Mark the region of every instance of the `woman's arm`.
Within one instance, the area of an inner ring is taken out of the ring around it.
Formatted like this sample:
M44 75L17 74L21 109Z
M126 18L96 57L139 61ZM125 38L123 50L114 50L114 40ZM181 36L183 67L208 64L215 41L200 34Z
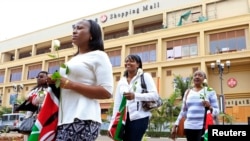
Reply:
M145 93L140 92L142 91L141 85L141 77L143 76L141 76L136 80L139 82L136 86L138 90L135 92L134 93L135 97L135 101L154 101L158 100L159 95L156 87L155 82L152 77L149 73L144 73L143 75L144 79L147 89L147 91L149 92Z
M215 91L211 91L210 95L211 93L210 98L210 107L209 107L213 115L214 116L218 115L220 111L219 108L218 104L217 95Z

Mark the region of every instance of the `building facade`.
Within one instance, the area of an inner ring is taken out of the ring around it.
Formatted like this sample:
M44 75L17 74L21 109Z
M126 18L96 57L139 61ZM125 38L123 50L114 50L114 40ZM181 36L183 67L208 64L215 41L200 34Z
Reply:
M123 75L124 67L124 58L129 54L138 54L142 57L144 71L151 73L154 79L160 94L161 98L167 98L173 93L174 87L174 79L175 75L180 75L185 78L193 74L194 71L200 69L206 72L209 85L215 89L218 95L223 94L225 99L226 112L234 117L236 121L246 123L250 114L250 42L249 38L250 32L250 0L190 0L186 1L158 0L144 0L139 2L84 17L82 19L92 19L98 22L102 27L105 46L105 50L109 56L113 67L114 87ZM71 44L72 25L81 19L77 19L0 42L0 94L2 106L12 106L15 95L19 98L24 97L32 87L36 86L36 81L35 77L40 70L45 70L51 73L59 69L59 64L63 63L71 58L76 51L76 47ZM56 53L51 42L56 39L61 41L61 46L59 52L59 59L53 59L47 55ZM113 99L99 100L104 114L111 105ZM13 86L20 86L19 90L15 88ZM217 64L220 60L219 71Z

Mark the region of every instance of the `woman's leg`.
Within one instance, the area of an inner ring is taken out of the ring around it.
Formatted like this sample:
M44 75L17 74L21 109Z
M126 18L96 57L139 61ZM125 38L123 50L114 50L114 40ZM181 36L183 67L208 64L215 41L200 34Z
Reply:
M185 129L185 133L186 135L187 141L201 141L202 133L202 129L195 130L191 129Z
M125 128L125 132L124 139L123 141L141 141L143 136L145 133L147 129L149 121L149 117L147 117L140 119L132 121L129 120L129 117L127 117Z

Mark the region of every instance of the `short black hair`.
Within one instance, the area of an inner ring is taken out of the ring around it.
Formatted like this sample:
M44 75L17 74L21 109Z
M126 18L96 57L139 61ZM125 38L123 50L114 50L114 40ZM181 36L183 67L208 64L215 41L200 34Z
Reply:
M125 59L130 59L136 61L139 65L139 67L137 67L142 69L142 61L139 55L135 54L131 54L129 55L124 59L127 60ZM124 77L125 75L127 78L128 74L127 69L124 73Z
M40 71L37 75L38 78L38 75L42 73L48 75L48 72L46 71Z

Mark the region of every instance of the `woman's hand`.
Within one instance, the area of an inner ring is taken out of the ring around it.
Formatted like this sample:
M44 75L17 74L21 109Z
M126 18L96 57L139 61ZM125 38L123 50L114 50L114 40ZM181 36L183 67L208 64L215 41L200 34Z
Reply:
M202 101L204 106L204 107L208 108L212 113L213 111L213 109L209 101Z
M68 79L64 77L61 77L60 80L60 87L65 89L69 89L70 88L70 84L73 84L71 83L73 82ZM52 80L51 76L52 78L52 74L49 74L47 79L47 83L50 84L55 84L56 81L54 80Z
M46 84L55 84L55 82L56 81L52 80L52 74L48 74L46 82L48 83Z
M125 99L132 100L136 97L134 97L134 93L130 92L124 92L124 94L123 95L127 98Z
M202 101L202 102L204 106L205 107L210 108L211 105L209 101L204 101L206 100Z
M170 137L175 141L177 132L177 127L178 126L174 125L171 131L171 136Z

